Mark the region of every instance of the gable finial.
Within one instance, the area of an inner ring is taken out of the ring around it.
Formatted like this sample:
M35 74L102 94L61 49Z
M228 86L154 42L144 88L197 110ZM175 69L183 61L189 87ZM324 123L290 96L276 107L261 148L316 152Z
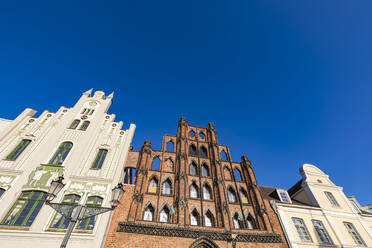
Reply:
M91 89L83 93L83 95L86 95L90 97L92 93L93 89L92 87Z

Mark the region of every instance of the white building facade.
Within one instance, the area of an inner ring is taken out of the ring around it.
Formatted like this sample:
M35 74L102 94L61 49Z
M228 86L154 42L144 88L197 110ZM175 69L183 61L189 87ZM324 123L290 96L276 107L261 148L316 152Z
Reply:
M53 202L63 202L71 204L83 204L94 206L110 207L111 189L123 180L124 166L135 130L135 125L131 123L128 129L122 130L123 122L114 122L115 115L107 113L113 99L113 94L106 96L103 91L96 91L93 96L91 89L82 95L73 108L61 107L55 114L45 110L38 118L34 118L35 110L27 108L15 120L8 120L0 119L0 247L4 248L11 247L23 248L35 245L39 248L45 247L59 247L69 222L51 208L45 204L45 198L51 181L62 175L64 176L66 185ZM77 224L68 244L68 248L93 248L102 246L110 219L110 212L88 219Z

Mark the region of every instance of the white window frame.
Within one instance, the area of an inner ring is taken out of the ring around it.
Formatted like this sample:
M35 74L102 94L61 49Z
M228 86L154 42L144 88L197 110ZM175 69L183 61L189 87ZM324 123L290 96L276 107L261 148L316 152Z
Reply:
M277 193L281 202L288 203L292 203L291 199L287 191L286 190L278 189L277 188ZM288 201L287 202L281 194L284 194L286 197Z

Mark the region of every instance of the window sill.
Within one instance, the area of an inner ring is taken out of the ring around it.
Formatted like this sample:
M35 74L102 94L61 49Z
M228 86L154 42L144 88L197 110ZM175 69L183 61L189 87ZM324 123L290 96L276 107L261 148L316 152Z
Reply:
M13 162L17 160L15 158L14 160L5 158L5 159L2 160L5 161L12 161Z
M97 171L102 169L100 168L90 168L90 170L94 170Z
M40 164L44 166L49 166L59 168L64 167L61 165L47 164Z
M203 201L211 202L215 202L214 201L213 199L204 199L203 197Z
M146 194L153 195L157 195L156 191L155 193L153 192L146 192Z
M161 196L169 197L173 197L173 194L161 194Z
M50 228L44 231L49 232L55 232L64 233L68 230L66 229L56 229ZM73 233L80 233L89 234L93 234L93 231L88 230L84 231L86 230L74 230Z
M8 226L0 226L0 229L15 230L25 231L29 231L30 228L28 227L24 227Z

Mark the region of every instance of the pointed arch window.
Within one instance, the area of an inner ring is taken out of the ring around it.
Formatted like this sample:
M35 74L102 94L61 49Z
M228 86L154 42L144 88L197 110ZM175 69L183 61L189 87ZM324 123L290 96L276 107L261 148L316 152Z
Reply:
M160 216L159 221L162 222L169 222L170 218L170 211L168 207L166 206L164 206L162 210L160 212Z
M154 215L154 209L152 205L150 203L145 209L143 217L143 220L148 221L153 221Z
M200 132L199 135L200 138L203 139L204 139L205 136L203 132Z
M71 124L69 127L69 129L76 129L80 122L80 120L79 119L75 119Z
M152 168L150 169L155 170L160 170L160 160L158 156L154 158L152 164Z
M211 193L211 189L208 184L205 184L203 187L203 199L207 200L211 200L212 198Z
M192 156L197 156L197 152L196 147L194 144L191 144L189 147L189 155Z
M79 130L85 131L86 129L87 131L88 126L89 128L90 122L88 121L84 121L82 125L80 126Z
M16 226L23 226L27 227L31 226L33 222L37 216L40 210L44 204L46 197L46 193L39 191L25 191L21 193L21 194L1 223L1 225Z
M166 151L173 152L174 152L174 144L172 140L171 140L167 142L166 147Z
M235 192L233 188L229 187L228 192L228 198L230 203L236 203L236 196Z
M195 133L192 129L189 133L189 136L193 138L195 135Z
M212 213L208 210L206 214L204 216L204 225L208 227L213 227L215 226L214 217Z
M54 165L62 165L64 161L69 153L73 146L74 145L70 142L65 142L61 144L52 158L49 163L49 164Z
M226 166L224 166L224 179L230 181L231 179L231 173L230 169Z
M195 209L191 212L190 217L190 224L194 226L199 226L200 224L200 216L197 210Z
M208 153L207 149L203 146L201 146L200 151L200 157L205 158L209 157L208 156L208 154L206 153Z
M235 177L236 181L241 182L242 182L242 178L240 170L237 168L235 168L234 173L235 173Z
M189 170L189 174L192 175L198 175L198 171L196 163L193 161L192 162L190 165Z
M248 196L248 195L245 189L244 188L240 188L240 191L239 192L242 204L247 204L249 203Z
M209 176L210 176L209 172L209 168L207 164L205 163L203 163L202 168L202 176L208 177Z
M134 182L136 170L135 168L127 167L124 170L124 181L123 179L124 184L134 184Z
M148 190L149 193L157 193L158 181L156 177L153 177L150 181L149 183Z
M108 152L108 150L104 149L99 149L99 150L94 161L92 165L92 169L101 169L105 159Z
M172 192L171 188L172 190L172 185L170 179L168 179L163 182L162 190L162 194L165 195L171 195Z
M227 161L227 155L225 151L226 150L222 150L220 154L221 156L221 160L226 161Z
M251 214L249 212L247 219L247 228L250 229L256 229L256 224L255 220Z
M61 229L67 229L67 228L69 224L71 222L59 213L56 213L51 223L50 228ZM79 202L81 197L78 195L73 194L69 194L64 196L62 203L70 205L75 205Z
M6 159L8 160L12 160L13 161L17 159L20 155L27 147L31 142L31 140L25 139L23 139L14 149L7 157Z
M235 229L240 229L244 228L243 221L239 219L242 219L240 218L238 213L235 213L233 217L233 224Z
M92 216L92 217L85 219L82 221L77 225L77 229L84 230L93 230L97 219L97 216ZM99 207L102 205L103 199L102 197L96 196L89 196L87 200L85 205L87 206L94 207ZM84 216L84 213L83 214Z
M198 188L198 187L195 182L193 182L190 187L190 198L197 198L199 197Z

